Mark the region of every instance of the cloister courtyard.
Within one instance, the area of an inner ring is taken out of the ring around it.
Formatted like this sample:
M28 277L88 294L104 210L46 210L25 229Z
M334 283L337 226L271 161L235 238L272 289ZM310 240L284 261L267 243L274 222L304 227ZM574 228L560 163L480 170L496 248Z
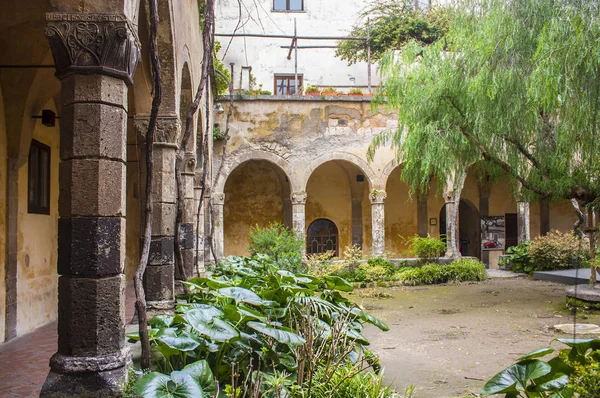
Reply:
M386 322L391 327L387 333L372 327L367 328L365 334L371 342L371 348L381 359L387 381L394 384L401 393L412 384L415 398L436 398L476 396L488 379L523 355L540 347L558 344L552 340L561 337L573 337L553 329L556 324L572 323L574 314L565 307L564 285L532 279L523 275L495 272L496 276L482 282L453 283L433 286L371 288L356 290L348 295L372 314ZM0 389L3 397L32 397L38 395L47 375L47 358L56 351L56 323L53 322L0 347ZM578 312L577 322L600 324L600 313ZM131 286L127 289L127 321L132 319L134 295ZM579 333L577 337L599 337Z

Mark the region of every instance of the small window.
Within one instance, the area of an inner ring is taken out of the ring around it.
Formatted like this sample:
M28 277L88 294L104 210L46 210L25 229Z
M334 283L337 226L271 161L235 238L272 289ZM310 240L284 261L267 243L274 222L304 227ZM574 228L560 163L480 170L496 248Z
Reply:
M274 11L303 11L303 0L274 0Z
M302 87L303 83L303 76L298 74L298 85L296 85L295 79L295 75L275 75L275 86L274 91L276 95L293 95L298 92L297 87Z
M50 214L50 147L32 139L30 149L28 167L28 212L38 214Z

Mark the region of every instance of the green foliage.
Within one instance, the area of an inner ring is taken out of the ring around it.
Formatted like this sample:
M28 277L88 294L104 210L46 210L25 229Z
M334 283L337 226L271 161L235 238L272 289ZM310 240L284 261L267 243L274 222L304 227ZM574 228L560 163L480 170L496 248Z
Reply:
M212 132L213 140L214 141L220 140L224 138L223 135L223 133L219 124L215 124L214 123Z
M600 385L598 381L598 365L600 361L600 339L557 339L571 348L560 350L558 355L547 361L539 359L555 352L553 348L547 347L536 350L518 359L516 363L502 371L488 381L481 392L482 396L488 396L496 394L504 394L508 398L525 397L529 398L540 397L575 397L586 398L597 397L600 390Z
M367 60L367 46L371 46L371 59L377 62L387 51L401 49L406 43L414 41L424 45L429 45L442 38L447 30L450 13L450 9L436 8L424 10L415 10L413 0L379 0L361 13L359 19L350 32L350 36L368 38L368 31L370 27L370 42L364 41L341 41L335 55L348 61L348 65ZM370 26L366 27L368 19Z
M512 272L532 272L533 270L529 254L529 246L531 243L531 241L527 240L521 242L517 245L511 247L506 250L508 256L503 258L499 261L499 265L504 266L510 265Z
M416 257L421 258L427 259L439 257L443 256L446 250L446 243L441 240L441 238L435 237L431 237L428 233L427 237L414 236L408 240L412 251Z
M222 61L218 57L217 55L221 48L221 43L215 40L214 45L214 53L213 62L215 70L217 70L221 73L226 76L226 78L217 72L215 77L216 87L217 94L220 96L228 94L229 90L229 81L231 81L231 76L230 72Z
M137 393L146 396L170 396L191 397L210 396L216 391L227 391L239 398L260 396L270 398L280 397L280 392L302 391L318 366L324 366L329 375L337 368L334 364L345 366L370 361L376 367L376 360L365 347L370 343L361 333L364 324L369 323L388 331L387 325L364 311L338 292L352 290L352 285L338 277L329 276L322 279L281 269L271 256L258 255L252 258L228 257L209 277L193 279L185 283L189 289L189 295L179 296L175 315L158 315L149 321L149 334L156 367L160 370L144 376L136 385ZM138 340L137 334L128 334L129 339Z
M383 374L377 374L370 372L361 371L356 365L348 364L339 367L330 375L325 371L324 367L320 367L317 371L313 380L314 386L312 390L313 397L349 398L398 398L399 396L391 387L385 384ZM297 395L297 397L303 397L306 395Z
M550 232L546 235L535 238L529 246L529 254L531 271L550 270L555 270L573 268L589 267L589 255L586 250L586 246L579 237L575 236L572 232L563 233L556 230Z
M519 181L526 197L576 198L584 204L592 202L600 196L599 106L600 78L600 26L597 22L600 10L594 2L539 0L458 0L446 38L426 47L413 42L404 47L401 55L390 53L383 57L380 67L383 80L382 90L387 104L398 110L400 128L376 137L369 152L372 157L377 146L391 143L403 163L402 178L410 183L413 190L426 190L433 176L443 180L455 171L481 161L486 172L497 176L501 171L509 176L515 190Z
M319 90L317 86L310 85L306 87L305 91L310 92L315 92L319 91Z
M487 279L485 267L481 262L471 259L456 260L449 264L443 265L432 263L426 264L421 267L417 268L408 269L398 275L398 280L405 285L422 285L446 283L452 281L481 281Z
M308 255L306 263L309 273L314 276L318 278L322 278L329 275L333 275L340 270L340 265L334 264L332 260L336 254L332 251L326 251L328 252L312 254Z
M267 228L262 228L258 225L250 229L250 243L249 250L252 255L263 254L270 255L281 268L295 272L300 271L304 272L306 269L302 262L302 256L303 240L292 231L289 230L279 223L271 223Z
M358 88L354 88L350 90L349 93L350 94L362 95L362 89Z

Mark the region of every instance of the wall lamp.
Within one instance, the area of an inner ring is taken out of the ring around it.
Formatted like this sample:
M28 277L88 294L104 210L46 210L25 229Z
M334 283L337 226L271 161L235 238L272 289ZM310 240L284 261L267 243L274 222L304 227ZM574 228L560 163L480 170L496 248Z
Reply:
M218 103L214 105L214 110L219 114L223 114L225 111L221 103Z

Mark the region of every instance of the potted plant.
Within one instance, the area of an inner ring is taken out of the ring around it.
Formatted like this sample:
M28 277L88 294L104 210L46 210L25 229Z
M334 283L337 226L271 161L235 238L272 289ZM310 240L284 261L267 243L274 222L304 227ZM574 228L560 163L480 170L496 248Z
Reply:
M304 95L309 96L317 96L321 94L318 88L318 87L310 85L308 86L307 86L304 92Z
M322 97L323 96L336 96L338 93L334 87L330 86L326 88L321 92Z
M348 95L353 96L362 96L363 94L361 89L359 88L354 88L350 90Z

